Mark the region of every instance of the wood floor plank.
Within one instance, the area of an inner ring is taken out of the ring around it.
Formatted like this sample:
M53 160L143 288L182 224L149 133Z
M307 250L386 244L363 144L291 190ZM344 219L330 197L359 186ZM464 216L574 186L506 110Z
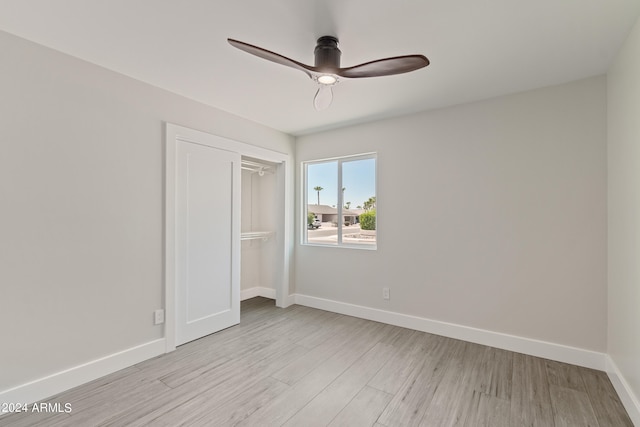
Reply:
M206 392L210 388L200 386L200 388L194 386L188 390L176 389L169 389L155 395L153 399L141 405L131 408L121 409L113 412L110 417L95 426L106 427L124 427L147 426L157 424L162 419L165 414L189 401L202 393Z
M312 400L283 425L289 427L304 426L308 427L319 426L326 426L341 410L345 408L358 393L392 355L397 348L391 345L378 342L374 347L357 360Z
M232 339L228 339L218 345L227 357L233 358L246 353L246 349L247 345L259 346L263 343L268 343L276 339L284 339L293 344L301 337L305 336L322 324L323 313L319 310L308 313L301 319L299 310L293 312L289 310L289 314L273 318L269 322L261 323L255 322L255 327L240 334L236 334ZM222 332L230 334L233 328L231 328Z
M82 408L75 403L79 400L89 395L98 393L132 375L141 372L137 367L129 367L104 377L95 380L57 395L45 400L45 402L58 403L72 403L72 412L77 412ZM50 413L16 413L0 417L0 426L5 427L15 427L44 426L52 424L64 425L68 420L70 415L65 413L60 414Z
M314 349L319 346L326 343L326 341L331 339L336 335L340 335L360 324L362 319L331 313L333 315L325 320L320 328L297 341L296 344L310 349Z
M46 413L38 412L34 413L30 412L25 413L19 412L21 413L14 413L2 415L0 418L0 426L5 427L33 427L46 426L52 423L62 424L65 419L68 424L70 415L65 413Z
M47 427L87 426L92 425L98 425L111 417L114 413L143 406L157 395L166 391L169 388L158 380L142 379L136 384L133 384L129 387L123 385L106 390L102 393L90 394L84 398L73 402L72 405L73 410L68 419L63 419L53 423L48 423Z
M374 424L384 409L392 399L393 395L367 386L364 386L354 398L330 423L328 427L343 427L366 426L370 426Z
M389 426L410 426L419 425L444 375L448 361L448 357L461 351L464 346L462 342L442 337L433 336L431 340L435 345L430 350L428 355L422 356L421 363L407 378L398 392L380 416L377 422Z
M184 384L168 393L160 396L149 405L152 410L146 407L144 415L131 410L121 414L116 418L111 419L106 425L113 426L124 426L133 427L150 425L160 425L166 421L173 422L181 417L184 412L189 413L188 408L198 402L215 408L221 404L225 404L246 389L254 387L257 383L285 365L307 353L308 349L299 346L291 347L283 346L252 365L246 365L241 362L231 365L225 371L207 378L199 378Z
M194 426L228 426L235 425L246 418L276 397L289 389L289 386L281 382L270 377L266 377L255 386L249 387L224 404L219 406L214 411L209 411L191 423Z
M331 324L336 315L334 313L330 313L320 310L314 310L306 313L297 311L292 315L285 318L285 321L280 328L280 336L285 337L293 344L300 345L298 342L311 335L324 330Z
M513 353L508 351L490 347L485 347L480 369L478 371L478 375L476 379L475 390L490 396L494 396L504 400L511 400L513 369Z
M224 357L220 355L219 347L213 347L206 350L202 350L188 353L183 352L176 354L179 350L165 355L168 357L159 357L143 363L136 366L148 376L160 378L182 369L187 366L195 366L201 363L209 363L214 360Z
M242 369L246 370L271 364L273 358L280 354L291 352L299 357L309 352L309 350L298 346L294 346L282 339L280 340L274 340L268 344L249 351L242 355L223 363L215 362L210 365L206 365L197 367L196 371L189 374L186 373L181 377L177 375L166 376L161 378L164 383L173 388L181 386L185 384L203 384L208 383L212 386L222 382L227 381L232 378Z
M152 425L156 427L193 426L226 426L235 425L249 416L259 408L287 390L289 386L270 377L265 377L240 389L209 391L192 399L153 421Z
M167 366L168 373L159 376L159 380L171 388L175 388L205 374L215 371L219 371L221 368L229 366L231 359L224 357L217 356L209 357L205 354L200 357L189 360L181 360L180 363L173 363Z
M428 406L427 410L420 423L421 426L463 426L470 409L471 399L478 377L486 347L471 343L462 343L459 352L452 351L448 356L444 375Z
M580 368L574 365L548 360L546 360L545 363L549 384L584 392L586 391L583 380L580 374Z
M474 390L472 393L469 413L467 415L464 424L465 427L510 427L510 401L505 399L500 398Z
M415 331L403 347L388 361L368 384L370 386L391 394L396 394L409 376L413 372L422 364L422 357L428 355L429 349L437 339L431 335Z
M442 376L444 360L425 355L421 363L407 378L398 392L387 406L378 419L378 423L388 426L394 426L398 425L409 426L419 425L421 420Z
M556 427L567 427L572 426L595 427L599 426L589 400L588 395L584 392L555 385L550 385L550 394L552 403L554 419Z
M367 322L362 321L354 323L352 327L344 331L338 331L321 344L309 352L308 356L300 359L284 367L273 375L273 377L288 384L293 385L322 363L331 357L355 339L368 328Z
M303 378L294 384L291 388L238 424L247 426L264 425L280 426L293 416L317 395L321 391L364 354L376 344L376 338L389 332L393 327L386 325L371 323L365 331L351 341L350 345L342 348L332 356L318 366Z
M554 425L554 421L545 364L544 360L531 356L515 353L513 357L513 372L510 423L515 426L535 426L546 427Z
M584 382L586 391L590 399L591 404L597 419L601 427L633 427L633 424L628 414L622 404L610 380L604 372L583 368L579 370Z
M395 327L393 333L381 338L379 342L383 344L387 344L394 347L399 348L406 346L407 344L411 342L410 338L414 336L418 332L411 329L400 327Z

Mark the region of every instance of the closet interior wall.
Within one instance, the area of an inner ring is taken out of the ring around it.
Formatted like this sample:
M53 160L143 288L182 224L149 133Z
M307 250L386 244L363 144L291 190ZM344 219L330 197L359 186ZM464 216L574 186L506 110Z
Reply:
M275 298L275 294L277 275L277 239L276 230L278 230L277 203L277 169L279 165L264 162L246 157L242 157L243 165L242 171L241 226L242 239L241 244L241 290L243 294L258 295Z

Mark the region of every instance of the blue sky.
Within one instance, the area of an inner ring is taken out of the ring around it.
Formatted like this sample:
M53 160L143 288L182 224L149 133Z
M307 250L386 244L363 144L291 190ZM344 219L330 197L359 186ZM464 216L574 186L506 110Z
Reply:
M375 195L375 159L362 159L364 160L343 161L342 165L343 169L343 185L346 189L344 193L344 202L351 202L351 208L363 205L366 200ZM313 187L320 186L324 188L320 193L320 204L332 206L337 205L338 196L337 169L337 161L321 163L308 164L307 168L308 180L307 178L308 204L317 204L317 192Z

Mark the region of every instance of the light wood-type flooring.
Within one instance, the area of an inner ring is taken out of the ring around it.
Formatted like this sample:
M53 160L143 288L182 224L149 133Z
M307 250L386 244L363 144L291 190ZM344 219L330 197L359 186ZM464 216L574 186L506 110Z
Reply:
M233 426L418 426L633 426L605 373L498 349L300 306L278 309L269 299L255 298L242 303L242 319L239 325L182 346L173 352L141 363L50 398L50 403L71 404L71 414L13 414L0 418L0 426Z

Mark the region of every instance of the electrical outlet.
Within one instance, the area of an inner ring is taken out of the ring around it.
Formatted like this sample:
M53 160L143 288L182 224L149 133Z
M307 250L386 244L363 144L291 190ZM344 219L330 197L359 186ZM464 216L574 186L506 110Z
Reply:
M383 299L388 300L390 299L390 289L388 287L384 287L382 291L383 291Z
M163 309L159 309L154 311L154 324L156 325L163 324L165 319L164 318L165 314Z

